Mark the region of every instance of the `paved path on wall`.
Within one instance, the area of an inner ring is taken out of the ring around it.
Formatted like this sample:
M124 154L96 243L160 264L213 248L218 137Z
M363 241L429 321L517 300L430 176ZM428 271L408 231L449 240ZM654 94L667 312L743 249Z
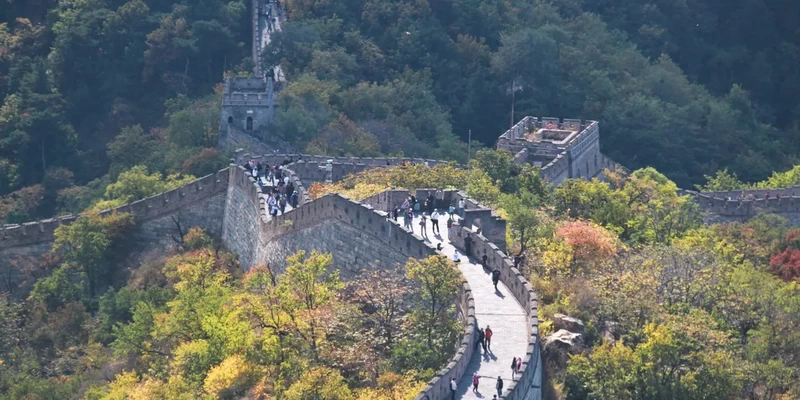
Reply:
M478 326L484 328L489 324L493 332L491 351L486 354L482 350L474 352L462 379L459 383L458 399L480 399L491 400L497 392L495 388L497 377L501 376L504 382L504 388L508 387L511 381L511 362L513 357L524 357L527 350L527 329L526 314L522 306L518 303L509 290L501 281L498 285L498 292L494 289L491 279L491 272L483 269L478 260L465 257L460 251L461 259L459 267L469 284L475 300L475 311ZM456 249L449 243L445 217L440 219L441 233L439 237L433 235L430 220L427 224L428 239L434 246L441 242L443 247L443 252L451 259ZM472 391L472 376L476 372L481 376L478 394ZM419 218L415 218L412 225L415 233L420 234Z
M265 47L271 43L271 32L276 31L282 31L282 24L281 19L283 16L277 4L270 1L260 0L265 2L265 7L270 8L270 19L274 19L274 23L271 24L267 17L263 14L259 15L259 22L261 30L261 44L262 52ZM285 81L285 78L279 65L273 67L276 82L280 82ZM272 30L269 29L271 25Z

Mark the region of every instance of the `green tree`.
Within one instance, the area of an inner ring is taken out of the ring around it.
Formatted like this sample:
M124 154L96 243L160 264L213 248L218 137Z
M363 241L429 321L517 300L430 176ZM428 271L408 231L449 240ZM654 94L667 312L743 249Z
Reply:
M115 270L114 263L124 256L124 247L120 245L122 240L126 237L135 225L134 217L130 214L113 214L104 218L96 214L90 213L79 217L71 224L58 227L55 232L55 240L52 251L56 254L63 253L63 267L68 270L76 271L80 274L88 299L94 299L97 293L98 286L103 283L109 284Z
M344 284L340 281L338 271L328 272L333 257L329 254L312 251L308 256L302 250L286 258L287 267L278 284L278 290L281 296L284 308L291 317L296 332L309 346L315 360L319 360L319 346L321 338L322 320L331 313Z
M421 260L410 259L405 268L407 278L419 286L415 294L417 301L413 313L416 327L421 333L429 348L437 348L434 346L444 346L443 352L453 345L447 341L451 329L441 329L453 325L454 306L459 284L461 284L462 278L454 264L444 256L431 256Z

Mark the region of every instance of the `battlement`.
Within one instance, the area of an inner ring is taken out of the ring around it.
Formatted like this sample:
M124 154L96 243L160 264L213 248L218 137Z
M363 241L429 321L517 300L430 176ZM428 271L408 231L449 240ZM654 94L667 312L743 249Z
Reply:
M225 169L213 174L208 175L178 188L165 192L115 208L102 211L100 215L108 215L114 213L133 213L138 224L169 214L218 194L227 191L229 172ZM72 223L77 218L76 214L26 223L19 225L9 225L3 226L0 232L0 251L11 248L53 242L55 231L59 226Z
M527 116L498 138L497 149L511 152L515 163L519 165L526 164L542 167L544 178L557 185L567 178L579 178L590 179L600 174L605 168L617 164L601 154L599 143L599 122L590 120L562 119L548 117L540 118Z

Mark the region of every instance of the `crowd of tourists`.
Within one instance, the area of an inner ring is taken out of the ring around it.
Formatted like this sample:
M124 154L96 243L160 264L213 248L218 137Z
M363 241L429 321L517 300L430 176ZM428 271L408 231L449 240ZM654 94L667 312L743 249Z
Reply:
M299 194L290 177L285 171L284 167L292 162L292 158L286 157L281 163L273 166L263 164L252 159L243 165L250 175L254 178L262 192L268 195L266 202L270 215L275 216L282 214L287 211L288 205L292 208L297 208L299 201Z

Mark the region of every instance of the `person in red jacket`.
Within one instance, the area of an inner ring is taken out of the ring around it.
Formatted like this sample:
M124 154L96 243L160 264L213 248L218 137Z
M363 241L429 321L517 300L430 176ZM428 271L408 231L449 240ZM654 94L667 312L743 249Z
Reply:
M477 393L479 384L480 376L479 376L476 371L473 375L472 382L473 380L473 392Z
M491 340L493 333L489 326L488 324L484 332L485 334L485 339L486 349L491 350L490 346L491 344Z

